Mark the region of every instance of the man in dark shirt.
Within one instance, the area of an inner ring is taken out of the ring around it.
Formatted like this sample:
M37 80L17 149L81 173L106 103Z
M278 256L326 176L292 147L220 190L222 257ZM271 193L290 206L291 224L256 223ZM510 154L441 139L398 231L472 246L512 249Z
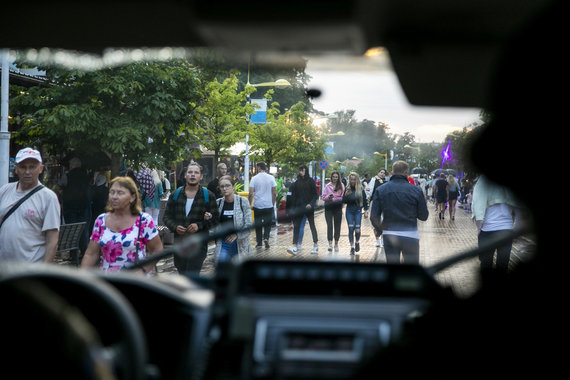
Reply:
M62 211L64 223L69 224L74 223L87 222L90 212L90 206L88 203L88 190L90 179L85 169L82 168L82 163L79 158L74 157L69 160L69 170L60 180L60 185L62 189ZM87 247L89 236L88 225L86 225L79 242L80 250L83 253ZM75 251L71 253L73 262L77 259Z
M202 174L202 170L199 164L193 162L189 164L185 173L185 185L179 190L174 191L168 199L163 218L164 223L174 234L174 239L175 243L180 244L187 237L193 234L207 232L214 226L218 224L219 219L217 208L216 199L214 193L201 186ZM186 273L195 275L199 274L203 263L207 255L207 244L204 240L204 243L198 252L189 252L188 257L174 256L174 264L180 273Z
M309 222L314 244L311 254L318 254L318 237L314 219L314 210L318 196L314 180L308 174L308 169L306 165L300 165L297 180L290 186L286 204L288 212L293 221L293 246L286 251L296 256L298 249L297 244L299 240L301 222L304 216Z
M377 188L373 196L372 210L370 218L374 227L383 230L384 242L384 248L388 263L400 263L400 254L403 258L404 263L419 264L419 232L417 226L417 220L426 221L429 215L423 193L419 187L411 185L408 181L409 165L403 161L396 161L393 166L393 172L389 182Z
M223 196L220 188L219 187L219 179L223 176L227 174L227 167L226 163L222 162L220 162L217 166L217 177L208 183L207 188L215 194L215 198L217 199L222 197Z

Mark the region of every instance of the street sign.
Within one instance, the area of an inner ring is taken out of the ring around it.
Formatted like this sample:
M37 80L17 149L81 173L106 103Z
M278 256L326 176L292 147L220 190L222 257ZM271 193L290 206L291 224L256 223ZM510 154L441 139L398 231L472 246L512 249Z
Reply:
M265 124L266 122L267 108L267 99L250 99L251 103L257 105L255 113L250 116L250 120L252 124Z
M329 165L327 160L323 160L319 161L319 167L324 170L328 168L328 164Z

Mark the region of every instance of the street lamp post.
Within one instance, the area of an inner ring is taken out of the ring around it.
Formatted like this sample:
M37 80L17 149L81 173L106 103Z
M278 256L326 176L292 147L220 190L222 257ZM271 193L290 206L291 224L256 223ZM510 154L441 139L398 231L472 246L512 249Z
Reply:
M2 70L1 75L1 90L0 99L1 97L0 116L0 186L9 182L9 175L10 137L10 133L8 129L9 103L9 54L8 49L2 49L0 52Z
M387 170L387 154L385 153L374 152L375 155L383 156L384 158L385 166L385 170Z
M244 171L244 191L247 192L249 191L249 134L246 134L245 141ZM261 87L270 87L285 88L291 86L291 85L287 80L283 79L279 79L274 82L265 82L257 84L251 84L249 81L249 65L248 68L248 77L246 86Z
M407 144L403 147L409 149L413 149L417 151L419 153L421 151L421 147L420 146L414 147L416 146L412 146L408 144ZM417 163L418 166L420 166L419 161Z
M321 184L320 190L320 194L322 194L324 190L325 180L326 168L322 167ZM323 137L327 137L344 136L344 132L340 131L336 131L338 132L330 133L323 133L322 135ZM327 143L330 147L334 149L334 142L333 142L329 140ZM328 118L332 119L338 117L335 115L328 115L323 118ZM328 148L325 150L325 154L331 154L334 152L327 152Z

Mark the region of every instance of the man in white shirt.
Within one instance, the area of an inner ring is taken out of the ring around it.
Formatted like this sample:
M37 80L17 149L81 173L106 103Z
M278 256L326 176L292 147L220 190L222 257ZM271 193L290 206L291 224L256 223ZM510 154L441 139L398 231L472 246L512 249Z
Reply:
M60 206L56 194L51 190L39 184L39 176L44 168L40 152L30 148L24 148L17 153L15 161L15 171L18 177L18 182L8 183L0 188L0 218L3 222L0 228L0 261L25 261L36 262L40 261L52 262L56 254L59 234L60 220ZM43 187L28 198L10 215L6 216L10 209L24 197L38 186Z
M264 162L260 162L256 165L258 173L251 179L248 198L253 209L256 228L256 247L262 247L262 238L266 248L269 248L268 240L273 219L274 206L276 199L276 182L274 177L266 172L268 168Z

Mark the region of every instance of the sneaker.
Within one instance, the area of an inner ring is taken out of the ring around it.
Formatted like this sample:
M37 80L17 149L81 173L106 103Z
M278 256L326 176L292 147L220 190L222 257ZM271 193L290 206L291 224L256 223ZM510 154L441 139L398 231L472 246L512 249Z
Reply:
M289 253L295 256L297 255L297 247L295 246L290 247L287 251Z
M334 252L337 253L339 252L339 247L340 246L336 245L334 247Z
M268 240L264 240L264 244L266 249L270 248L270 246L268 242Z
M355 249L356 248L352 247L351 246L350 255L354 255L355 253Z
M355 245L355 251L358 252L360 251L360 246L359 242L356 242Z
M317 254L318 252L318 247L316 244L311 251L311 254Z
M332 243L329 243L328 247L328 251L331 252L333 249Z

